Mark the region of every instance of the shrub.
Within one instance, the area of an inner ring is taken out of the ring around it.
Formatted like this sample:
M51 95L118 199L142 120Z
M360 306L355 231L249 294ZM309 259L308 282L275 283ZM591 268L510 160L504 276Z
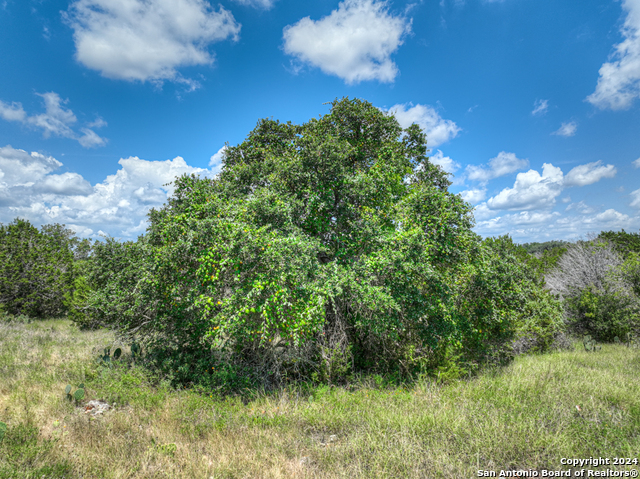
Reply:
M558 267L547 276L547 283L551 291L563 299L568 319L574 331L580 334L588 334L598 341L612 341L616 337L625 337L627 333L637 330L638 320L638 299L633 287L633 256L626 266L610 242L597 238L590 241L581 241L571 246L559 262Z
M527 264L526 260L528 255L524 249L514 244L508 236L485 239L471 264L471 273L459 292L458 299L459 323L466 326L466 348L477 357L488 356L500 361L508 359L513 353L513 346L516 342L520 345L515 352L544 351L550 347L556 336L564 330L561 304L543 289L541 280L535 269Z

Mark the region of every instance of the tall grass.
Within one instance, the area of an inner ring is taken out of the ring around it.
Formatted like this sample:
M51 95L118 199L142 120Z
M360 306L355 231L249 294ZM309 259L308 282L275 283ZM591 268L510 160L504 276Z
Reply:
M519 358L509 367L486 372L475 378L442 385L427 379L405 387L386 387L380 378L367 378L351 388L324 387L292 388L271 394L254 394L251 399L213 397L192 391L171 389L168 384L127 361L128 348L116 368L101 367L95 360L101 349L112 345L114 338L108 331L80 332L67 321L49 321L26 324L0 324L0 420L9 426L0 448L0 478L115 478L290 478L294 477L431 478L477 477L477 470L567 469L559 463L562 457L637 457L640 450L640 350L607 344L597 354L579 350ZM102 399L116 406L101 417L93 418L82 408L64 399L65 384L86 383L87 399Z

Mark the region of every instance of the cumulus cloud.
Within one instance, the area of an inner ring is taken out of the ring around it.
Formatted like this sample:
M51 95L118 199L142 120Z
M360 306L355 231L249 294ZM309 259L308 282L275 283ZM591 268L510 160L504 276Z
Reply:
M564 216L557 212L530 212L526 211L479 220L476 229L478 233L485 235L495 235L507 233L516 240L527 242L552 239L576 239L590 233L605 230L614 230L622 228L632 229L640 225L640 217L633 217L619 212L614 209L609 209L597 214L589 213L570 216Z
M586 100L601 109L621 110L629 108L635 99L640 98L640 0L623 0L622 5L627 14L625 21L621 29L621 33L624 38L622 42L614 46L614 50L610 56L609 61L603 64L599 71L599 76L595 91Z
M3 193L7 192L10 187L31 186L46 175L59 168L63 164L52 157L48 157L36 152L28 153L23 150L14 149L9 145L0 148L0 188Z
M233 1L242 5L249 6L262 9L267 10L273 7L275 0L233 0Z
M513 173L529 166L529 161L526 159L520 159L513 153L502 151L488 162L488 166L482 165L478 166L474 165L467 165L466 172L468 179L486 184L489 180Z
M44 177L37 185L36 190L45 193L51 193L57 195L69 196L72 195L87 195L92 192L92 188L89 182L85 180L82 176L76 173L67 172L62 174L51 174Z
M477 188L475 189L471 189L463 191L460 193L464 201L468 202L472 204L478 203L483 201L486 197L486 192L487 192L486 188Z
M54 158L6 146L0 149L0 222L8 222L17 216L26 218L37 224L58 222L66 224L80 234L89 235L99 229L115 236L132 237L144 232L146 225L146 215L151 208L161 206L173 191L171 183L177 176L194 173L205 176L212 176L211 170L191 167L180 157L164 161L147 161L134 156L119 161L120 168L116 172L93 186L77 173L68 172L59 174L54 172L64 165Z
M640 158L637 159L632 162L632 165L636 168L640 168Z
M433 164L440 166L445 172L449 173L453 173L460 168L460 164L456 162L448 156L444 156L444 155L440 149L435 154L429 157L429 161Z
M212 43L229 38L236 41L241 27L230 12L219 6L217 11L212 9L209 3L203 0L76 0L70 7L65 16L74 33L77 61L89 68L98 71L105 77L133 81L148 81L160 82L168 80L186 83L193 89L198 85L195 81L184 79L177 71L179 67L211 64L214 59L208 48Z
M24 110L21 104L15 102L10 105L0 101L0 117L8 121L15 121L36 129L40 129L45 139L54 136L77 140L85 148L104 146L107 140L101 137L89 128L80 128L81 135L74 131L72 127L77 121L75 114L64 106L69 100L63 100L55 91L42 94L36 94L44 100L45 112L40 114L29 116ZM105 121L100 119L86 126L102 127L106 125Z
M615 176L617 172L616 168L612 164L602 165L602 161L598 161L578 166L569 171L564 180L564 186L583 186L595 183L604 178L611 178Z
M211 168L213 174L216 174L220 172L222 168L224 155L227 148L226 145L218 150L215 154L211 156L208 166Z
M577 123L573 121L569 122L563 122L559 129L552 133L554 135L569 137L574 136L577 130Z
M393 82L399 71L391 56L403 43L403 37L411 31L411 20L389 13L386 2L375 0L344 0L331 14L316 21L306 17L283 29L284 52L296 58L299 62L317 67L327 74L334 75L351 84L369 80L376 80L387 83Z
M548 100L536 100L534 103L534 108L531 113L534 116L541 116L547 113L548 109Z
M550 164L545 163L543 166L543 172L541 176L536 170L531 170L518 174L513 188L505 188L499 194L494 197L490 198L487 202L488 207L495 210L529 210L551 208L555 203L555 198L562 192L563 184L563 174L561 169Z
M594 217L585 219L586 223L602 224L607 225L614 225L617 227L622 227L628 223L631 218L627 215L619 212L614 209L607 209L607 210L594 216Z
M411 103L393 105L388 111L394 114L400 125L405 129L414 123L418 124L427 136L428 145L434 147L444 143L456 137L461 130L453 121L443 119L435 109L427 105L416 104L415 106Z
M640 208L640 189L633 191L630 195L632 199L630 206L636 208Z

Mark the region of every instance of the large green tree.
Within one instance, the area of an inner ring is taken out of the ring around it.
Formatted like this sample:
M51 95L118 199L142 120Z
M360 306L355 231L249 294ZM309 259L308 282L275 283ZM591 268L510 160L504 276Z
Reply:
M65 299L72 293L75 276L74 267L74 258L71 245L72 232L61 225L45 225L40 232L26 220L17 219L7 225L0 225L0 309L11 314L23 314L33 317L60 316L66 313Z
M300 125L263 119L241 144L226 148L223 171L214 179L183 176L175 182L175 192L163 208L150 212L148 234L126 247L111 241L94 248L95 266L88 279L95 291L90 303L91 316L144 339L159 363L188 379L198 371L229 371L229 365L241 366L268 384L286 377L312 375L332 381L344 376L350 370L405 370L437 364L453 347L482 353L482 344L506 340L514 330L505 314L494 314L501 303L488 298L484 308L471 311L459 296L473 290L479 296L488 289L477 285L478 274L491 277L481 266L490 252L473 232L472 207L448 190L448 175L428 160L425 136L416 124L403 130L394 117L363 101L347 99L333 101L330 113Z

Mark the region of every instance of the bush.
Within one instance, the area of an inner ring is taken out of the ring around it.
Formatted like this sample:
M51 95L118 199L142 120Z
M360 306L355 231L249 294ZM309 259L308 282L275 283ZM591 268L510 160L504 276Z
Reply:
M551 291L563 299L568 319L574 332L581 334L588 334L598 341L613 341L615 337L625 337L627 333L637 331L639 306L638 297L634 290L633 279L635 270L633 256L628 263L624 263L612 244L600 238L589 241L581 241L571 246L559 262L558 267L547 276L547 283Z
M473 352L472 356L481 357L486 356L498 361L508 360L513 353L548 350L557 335L563 333L564 325L561 304L541 288L543 284L535 268L528 265L527 261L528 255L524 249L514 244L508 236L496 238L488 238L483 241L479 252L471 263L471 273L467 281L460 290L458 296L460 316L458 323L467 325L465 342L467 350ZM512 348L518 343L517 350Z

